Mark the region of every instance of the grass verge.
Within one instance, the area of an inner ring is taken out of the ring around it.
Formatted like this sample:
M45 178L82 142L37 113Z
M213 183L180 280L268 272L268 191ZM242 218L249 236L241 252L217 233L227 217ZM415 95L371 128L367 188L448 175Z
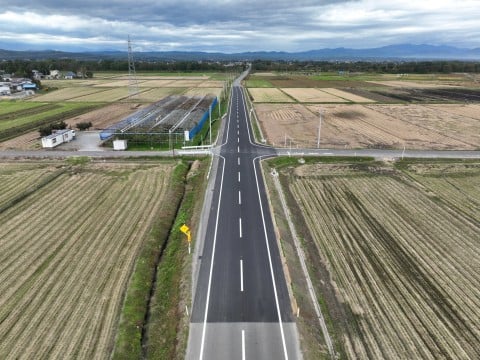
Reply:
M203 195L206 184L206 172L208 168L209 158L202 158L193 164L186 179L184 196L171 231L166 249L159 264L156 280L156 287L151 301L149 323L148 321L146 348L145 354L147 359L184 359L188 339L189 319L184 308L191 303L191 257L188 253L187 241L184 234L179 231L179 227L183 224L187 224L194 235L198 225L202 204Z

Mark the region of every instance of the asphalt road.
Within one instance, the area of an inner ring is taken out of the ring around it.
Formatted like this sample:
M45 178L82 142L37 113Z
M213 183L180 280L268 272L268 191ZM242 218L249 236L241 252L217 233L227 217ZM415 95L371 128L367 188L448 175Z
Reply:
M221 145L209 218L205 236L192 312L187 359L301 359L296 325L292 320L291 307L267 200L259 163L260 157L275 155L275 150L252 144L251 131L240 87L234 86L229 115Z

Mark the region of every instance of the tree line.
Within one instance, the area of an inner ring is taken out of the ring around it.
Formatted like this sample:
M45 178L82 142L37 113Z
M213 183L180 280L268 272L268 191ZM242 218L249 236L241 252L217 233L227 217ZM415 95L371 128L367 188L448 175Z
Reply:
M353 62L329 61L279 61L257 60L252 63L253 70L260 71L279 71L296 72L300 71L307 72L336 72L340 71L347 72L388 73L392 74L413 73L423 74L428 73L452 73L456 72L463 73L480 73L480 62L458 61L401 61L397 62L393 61L378 62L360 61Z
M96 61L68 59L30 60L24 60L18 59L4 61L0 63L0 69L10 74L14 74L18 76L30 77L33 70L37 70L46 75L52 70L81 72L83 73L90 72L121 71L128 72L128 60L122 60L105 59ZM219 72L228 71L224 63L216 62L182 61L136 61L135 64L136 71L143 72L151 71L170 72L197 72L201 71L212 72Z

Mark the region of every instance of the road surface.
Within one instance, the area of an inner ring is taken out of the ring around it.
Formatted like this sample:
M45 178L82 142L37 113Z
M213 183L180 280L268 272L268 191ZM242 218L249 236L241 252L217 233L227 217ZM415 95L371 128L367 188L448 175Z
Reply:
M252 144L251 131L240 86L234 86L226 127L219 151L219 159L206 234L201 259L191 318L191 323L187 359L297 359L301 357L296 326L292 319L291 307L267 200L259 163L261 157L274 156L276 150Z

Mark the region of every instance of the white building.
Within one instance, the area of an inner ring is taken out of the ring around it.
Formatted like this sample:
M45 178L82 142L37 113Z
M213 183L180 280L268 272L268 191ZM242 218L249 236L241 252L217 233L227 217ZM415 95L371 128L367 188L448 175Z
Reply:
M68 142L74 139L75 135L75 131L70 129L65 129L63 130L59 130L48 136L42 138L42 147L45 148L53 148L63 143Z
M6 85L0 84L0 96L7 95L11 95L11 91L10 86Z
M118 140L118 139L113 141L113 146L114 150L126 150L127 148L127 140Z

